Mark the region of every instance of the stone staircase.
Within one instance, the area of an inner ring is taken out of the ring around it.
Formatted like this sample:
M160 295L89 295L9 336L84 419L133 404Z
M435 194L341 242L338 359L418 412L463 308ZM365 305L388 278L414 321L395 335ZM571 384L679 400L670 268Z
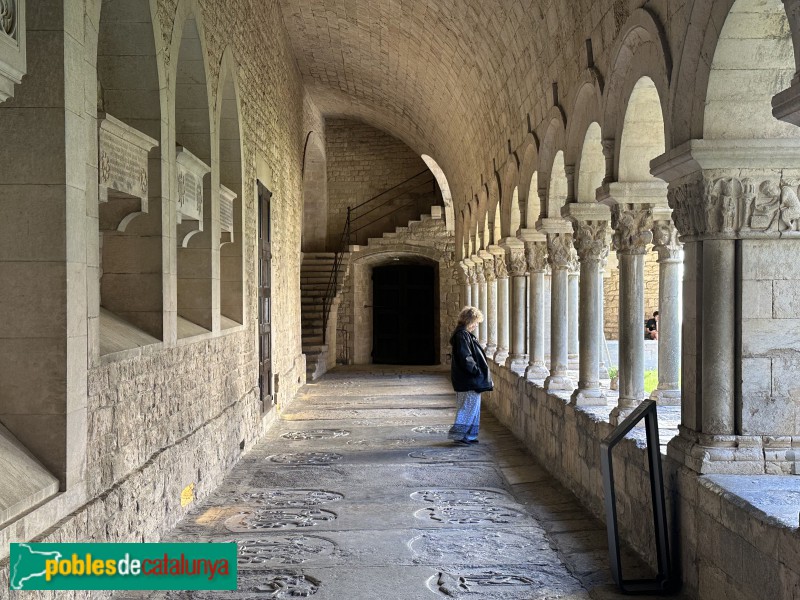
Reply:
M326 373L329 348L323 341L323 302L329 283L335 260L335 253L304 253L300 276L301 290L301 316L303 352L306 356L306 365L307 381L314 381ZM349 253L343 253L341 257L336 295L340 294L349 263ZM335 304L331 311L336 310Z

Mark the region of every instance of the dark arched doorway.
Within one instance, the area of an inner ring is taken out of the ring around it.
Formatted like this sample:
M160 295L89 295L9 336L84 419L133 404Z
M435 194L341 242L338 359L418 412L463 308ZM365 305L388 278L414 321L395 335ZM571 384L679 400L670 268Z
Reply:
M438 291L436 265L397 264L373 268L372 276L373 292L373 340L372 363L379 364L427 365L436 364L436 341L438 334L438 326L436 322L437 292Z

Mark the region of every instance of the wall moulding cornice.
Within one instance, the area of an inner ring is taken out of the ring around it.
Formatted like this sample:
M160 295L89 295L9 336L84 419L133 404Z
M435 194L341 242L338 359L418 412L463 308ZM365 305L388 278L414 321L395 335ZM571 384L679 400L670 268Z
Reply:
M20 84L27 68L26 61L26 39L25 0L0 0L0 103L14 96L14 84Z

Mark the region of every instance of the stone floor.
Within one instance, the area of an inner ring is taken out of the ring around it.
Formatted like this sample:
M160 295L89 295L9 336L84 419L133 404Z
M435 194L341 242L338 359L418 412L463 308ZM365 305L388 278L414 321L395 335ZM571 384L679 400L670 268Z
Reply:
M306 386L266 438L243 458L218 491L190 514L167 539L174 541L238 541L240 589L236 592L201 592L121 593L114 597L162 599L195 598L287 598L413 600L439 597L501 599L622 599L610 582L604 525L593 518L528 454L506 429L484 411L479 446L455 447L445 437L453 417L454 397L446 374L427 368L338 368L314 384ZM626 552L627 576L642 575L645 570Z

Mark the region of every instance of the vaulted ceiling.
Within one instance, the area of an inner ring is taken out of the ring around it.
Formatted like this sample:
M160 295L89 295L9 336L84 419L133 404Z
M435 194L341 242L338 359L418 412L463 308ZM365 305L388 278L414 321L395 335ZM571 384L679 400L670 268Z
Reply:
M491 176L492 159L506 155L509 137L514 146L527 134L527 114L535 122L550 109L552 81L539 77L543 64L577 78L581 63L565 40L575 39L576 28L591 30L597 23L584 22L579 14L589 14L589 6L609 3L584 0L307 0L279 0L300 72L314 101L324 115L356 118L392 133L420 153L430 154L441 164L460 197L454 198L458 204L479 187L481 174Z

